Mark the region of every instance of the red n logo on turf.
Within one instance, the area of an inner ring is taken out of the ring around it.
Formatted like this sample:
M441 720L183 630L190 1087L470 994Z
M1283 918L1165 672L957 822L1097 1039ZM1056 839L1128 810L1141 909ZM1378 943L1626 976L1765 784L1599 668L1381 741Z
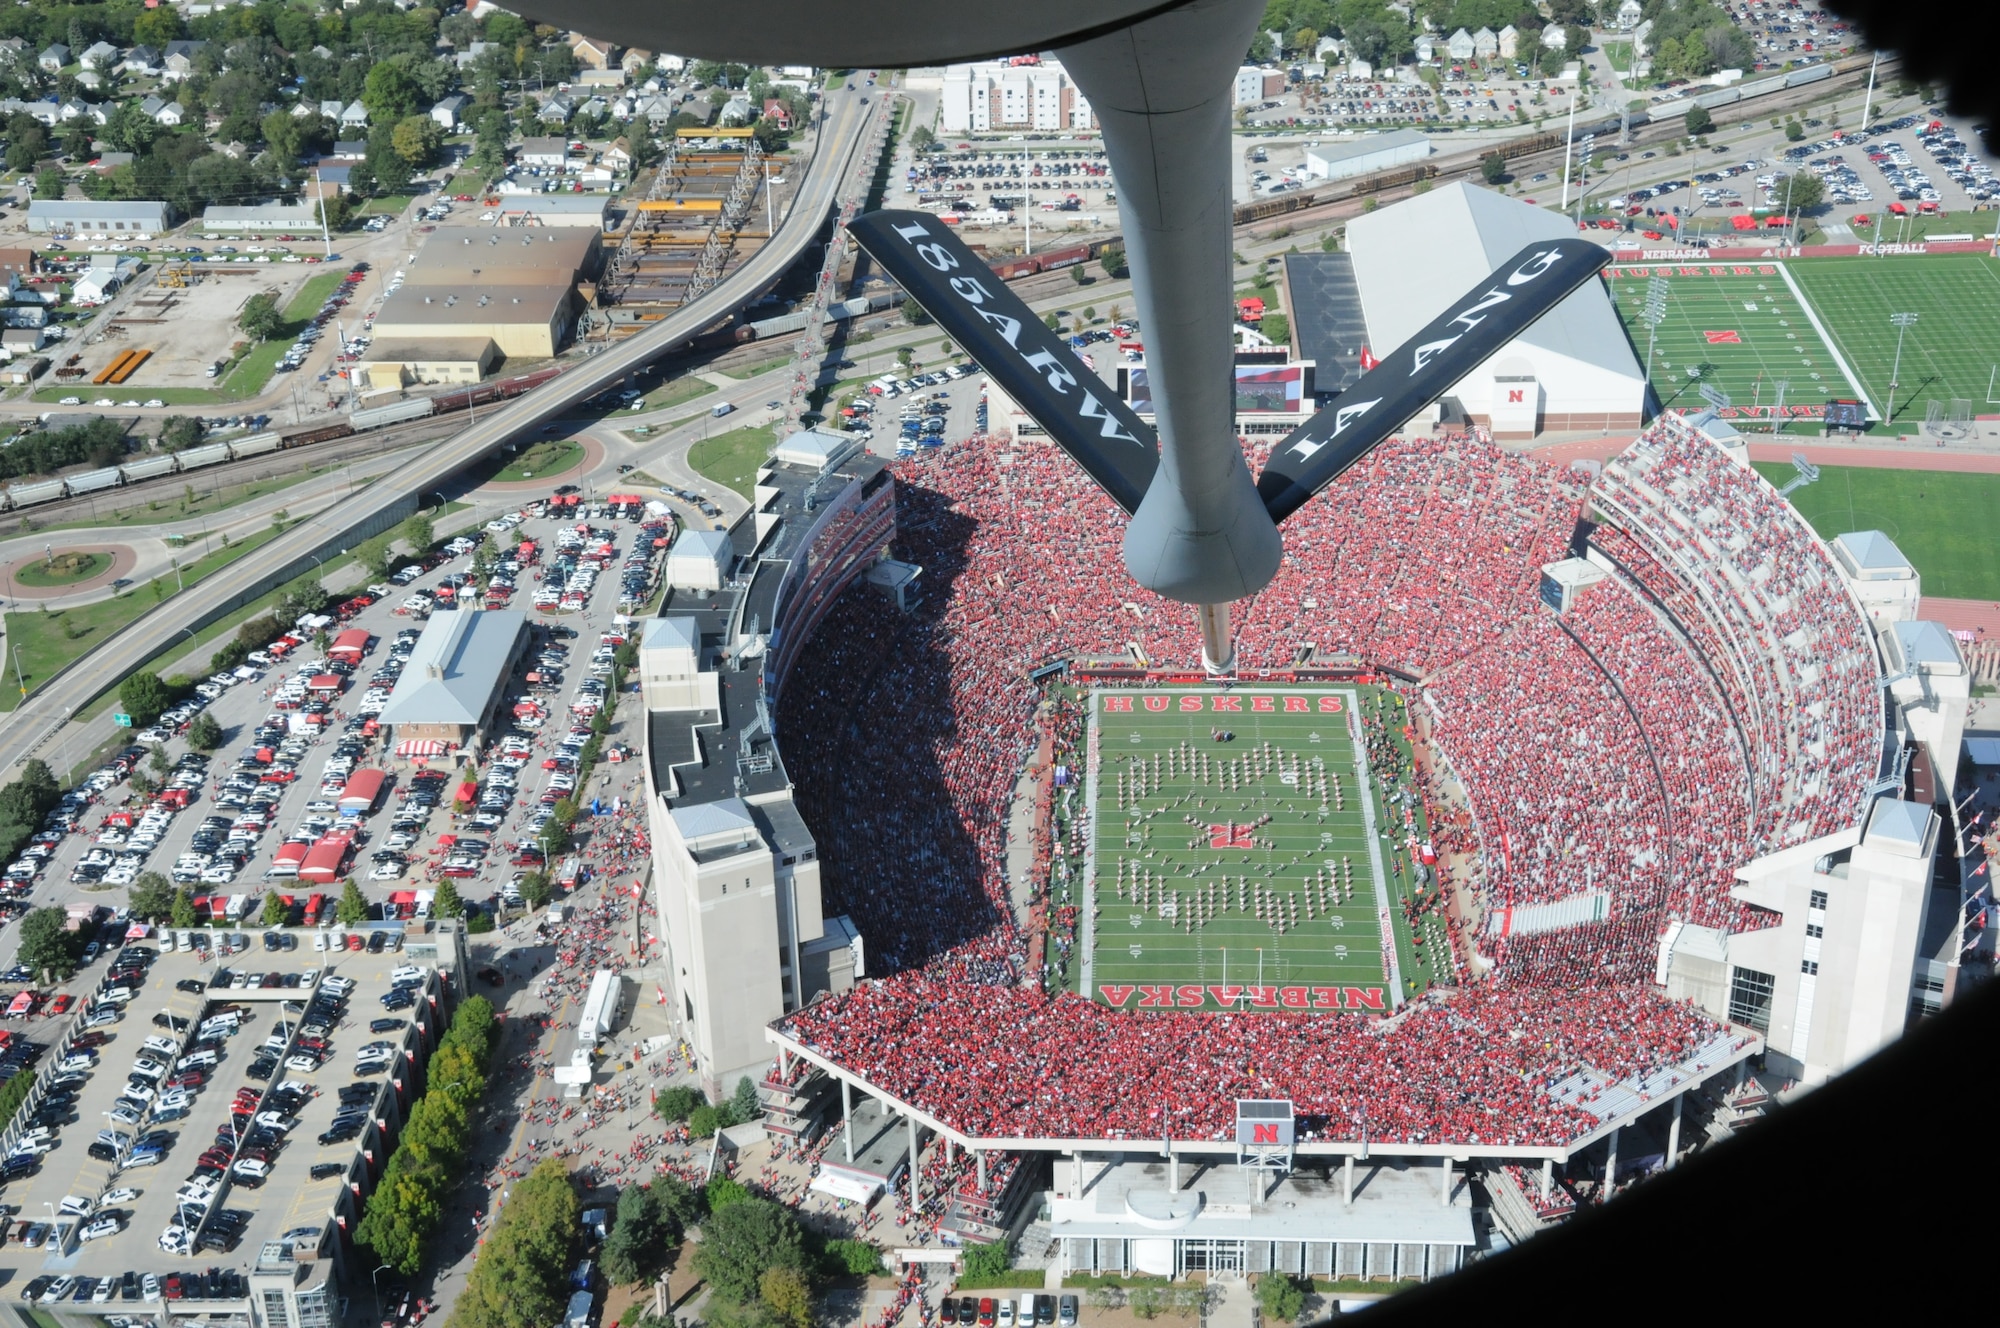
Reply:
M1217 850L1238 848L1249 849L1255 847L1251 826L1239 826L1232 823L1225 825L1209 825L1208 830L1210 847Z

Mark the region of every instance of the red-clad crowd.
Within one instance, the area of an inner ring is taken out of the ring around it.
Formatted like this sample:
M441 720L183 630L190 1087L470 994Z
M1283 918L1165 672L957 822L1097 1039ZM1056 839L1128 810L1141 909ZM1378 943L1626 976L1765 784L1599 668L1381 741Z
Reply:
M1041 997L1014 910L1049 873L1046 835L1014 844L1007 819L1023 765L1060 725L1029 672L1054 657L1130 657L1171 665L1200 657L1192 612L1136 588L1119 561L1123 519L1063 455L1040 440L975 439L899 474L897 554L923 567L926 604L892 620L871 596L844 596L783 686L779 716L786 746L815 753L792 768L825 865L828 911L849 913L869 940L869 970L903 975L817 1006L793 1022L807 1042L974 1134L1118 1132L1210 1137L1232 1096L1284 1089L1337 1133L1369 1103L1384 1137L1548 1141L1573 1136L1589 1115L1536 1089L1584 1060L1602 1070L1664 1062L1716 1033L1706 1018L1643 994L1661 928L1673 917L1739 929L1757 919L1726 896L1736 865L1854 816L1880 727L1870 635L1823 549L1762 480L1670 417L1604 472L1598 538L1631 572L1588 587L1562 621L1538 606L1540 566L1563 557L1576 519L1594 505L1579 476L1466 437L1390 441L1287 524L1285 563L1269 588L1236 610L1239 668L1252 673L1345 655L1420 678L1432 742L1465 787L1470 811L1445 834L1475 852L1499 983L1431 1001L1392 1025L1343 1018L1109 1013L1082 1000ZM1567 919L1562 901L1603 893L1611 906L1598 920ZM1558 905L1540 923L1510 930L1492 920L1535 905ZM1157 1082L1176 1084L1171 1105L1143 1100ZM963 1095L964 1073L1004 1090Z
M1589 1111L1556 1098L1551 1090L1586 1067L1619 1079L1690 1061L1700 1067L1741 1043L1697 1010L1634 990L1552 990L1496 981L1422 999L1390 1028L1366 1017L1121 1012L1075 996L953 982L910 972L813 1005L780 1025L801 1043L974 1138L1230 1138L1237 1098L1290 1097L1308 1138L1421 1142L1443 1140L1528 1146L1564 1142L1597 1123Z

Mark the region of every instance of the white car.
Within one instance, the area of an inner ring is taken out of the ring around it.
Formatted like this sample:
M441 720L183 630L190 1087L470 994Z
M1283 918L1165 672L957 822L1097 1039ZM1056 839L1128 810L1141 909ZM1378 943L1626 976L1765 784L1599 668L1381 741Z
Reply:
M65 1216L88 1216L96 1207L95 1202L87 1196L73 1194L62 1197L58 1205L58 1214Z
M102 1204L108 1207L130 1202L138 1198L140 1191L134 1188L124 1187L106 1192L102 1197Z
M87 1242L118 1234L122 1229L122 1221L114 1217L104 1217L87 1224L80 1233L80 1240ZM103 1284L108 1287L110 1282Z
M252 1158L244 1158L236 1161L232 1169L237 1175L262 1179L267 1177L270 1171L269 1164L263 1160Z
M158 1276L152 1273L145 1273L141 1279L142 1299L150 1303L156 1303L160 1301L162 1295L160 1282Z

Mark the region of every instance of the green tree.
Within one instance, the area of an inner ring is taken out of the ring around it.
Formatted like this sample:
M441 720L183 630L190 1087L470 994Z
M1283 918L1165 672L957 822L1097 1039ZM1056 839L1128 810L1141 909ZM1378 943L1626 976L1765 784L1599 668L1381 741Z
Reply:
M267 929L283 926L289 920L290 908L283 896L275 890L266 894L261 912L261 925Z
M1825 187L1822 178L1807 172L1799 172L1777 182L1770 195L1789 211L1796 214L1808 213L1820 207L1824 201Z
M989 1280L997 1278L1011 1268L1013 1259L1012 1242L1003 1241L991 1243L965 1245L963 1255L965 1272L968 1277Z
M1806 137L1803 125L1794 120L1786 124L1784 134L1787 141L1797 143Z
M421 513L416 513L404 520L397 529L398 537L414 556L421 556L429 551L436 539L434 526L430 518Z
M396 153L412 168L424 169L434 164L444 136L442 126L429 115L412 115L398 122L392 132L392 144Z
M856 1276L879 1274L883 1270L882 1251L866 1241L851 1239L836 1239L827 1242L824 1252L835 1273Z
M661 1091L655 1099L654 1112L664 1120L670 1122L683 1122L698 1108L707 1104L704 1095L697 1089L689 1085L675 1084Z
M305 136L301 119L286 109L279 109L271 112L263 118L260 126L264 141L276 167L282 171L289 172L295 168L304 150Z
M139 874L128 889L128 903L133 917L142 921L155 922L171 919L175 889L167 876L155 871L147 871Z
M171 921L174 928L185 929L196 926L197 916L190 890L184 886L176 890L171 905Z
M1697 105L1689 109L1684 118L1685 129L1688 135L1695 136L1711 133L1715 127L1713 119L1709 111L1704 107Z
M667 1207L655 1185L629 1186L619 1195L613 1227L602 1248L601 1264L608 1280L617 1285L636 1283L660 1270L669 1251L681 1241L684 1232L676 1214Z
M392 60L375 64L367 73L361 99L372 124L393 124L417 111L421 94L419 86L402 64Z
M759 1278L759 1299L786 1328L813 1328L811 1283L800 1269L780 1266L766 1269Z
M551 1158L512 1186L512 1193L458 1301L448 1328L543 1328L559 1319L567 1298L567 1278L578 1233L580 1207L563 1161Z
M402 1162L399 1150L367 1205L355 1235L357 1240L374 1252L380 1261L404 1276L414 1276L422 1266L426 1245L434 1236L442 1217L442 1206L438 1197L439 1187L431 1178L418 1173Z
M44 980L65 981L75 973L82 948L80 933L67 930L67 914L65 909L51 906L32 910L22 920L19 928L18 961L43 976Z
M368 902L354 879L350 876L345 882L342 893L336 905L336 918L342 926L353 926L367 921L369 914Z
M711 1215L738 1204L750 1201L752 1197L748 1189L739 1182L725 1176L718 1176L709 1181L702 1192L707 1211Z
M767 1200L748 1198L713 1212L703 1225L701 1244L694 1254L694 1268L724 1300L743 1302L757 1296L765 1270L784 1268L803 1275L809 1270L804 1231L788 1209Z
M731 1098L730 1104L733 1123L745 1123L755 1119L763 1113L756 1085L747 1075L739 1079Z
M186 735L187 742L192 749L202 752L212 751L221 745L225 739L224 730L209 712L205 711L191 723Z
M178 452L194 445L201 440L204 430L198 418L187 416L171 416L161 421L158 437L161 449L171 452Z
M1257 1288L1257 1297L1266 1319L1282 1323L1295 1322L1303 1311L1305 1298L1303 1289L1296 1280L1282 1273L1272 1272L1260 1276Z
M394 564L393 537L386 532L362 542L354 548L354 555L372 579L380 580L388 576Z
M687 1126L691 1136L698 1139L710 1138L720 1129L729 1124L723 1109L709 1104L704 1104L693 1111L688 1117Z
M27 1073L17 1073L0 1086L0 1127L9 1123L20 1109L37 1082L37 1076Z
M141 728L151 726L162 713L174 704L173 692L157 672L143 672L130 675L120 684L119 695L124 712L131 716L133 726Z
M284 321L275 296L267 292L261 292L248 299L238 319L238 327L245 335L257 340L265 340L275 335L282 329Z
M551 886L545 873L538 871L529 871L521 875L518 882L519 892L529 906L537 909L546 905L553 896ZM548 829L553 830L558 828L552 825ZM561 851L560 847L556 847L555 851Z
M61 199L68 185L65 174L60 167L49 167L36 172L34 185L35 197L42 200Z
M1501 153L1494 152L1481 159L1481 174L1487 184L1497 186L1507 177L1507 161Z
M465 905L452 880L446 877L440 882L433 900L432 911L434 918L461 919L465 914Z

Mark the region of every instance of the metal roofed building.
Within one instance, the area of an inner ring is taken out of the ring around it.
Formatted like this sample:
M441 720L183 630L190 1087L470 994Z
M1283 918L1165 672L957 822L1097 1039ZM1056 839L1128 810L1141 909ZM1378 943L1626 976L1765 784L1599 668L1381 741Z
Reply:
M1435 149L1428 137L1413 128L1358 136L1354 139L1307 149L1304 159L1305 169L1316 178L1336 180L1421 161L1433 154Z
M163 201L98 202L68 199L32 200L29 205L28 230L37 234L159 234L169 229L173 215L171 205Z
M705 1087L718 1095L769 1063L765 1025L822 992L846 990L866 972L862 940L847 918L824 916L816 841L798 812L774 728L776 700L793 659L839 593L884 554L894 531L894 484L881 459L856 454L835 465L802 465L774 457L757 475L754 507L717 541L701 542L705 574L722 570L715 588L684 588L678 577L639 639L639 668L647 715L646 792L669 999L683 1023Z
M601 256L601 231L584 227L525 228L506 230L493 227L447 226L434 231L403 269L406 285L482 286L504 284L550 285L594 276Z
M405 749L405 744L443 743L446 750L475 748L491 728L505 693L505 684L522 659L531 636L525 614L516 610L457 610L433 614L420 637L379 719L392 730L393 749L404 755L425 751L421 746Z
M260 231L265 232L319 232L321 224L318 208L311 202L288 204L273 202L254 206L212 206L204 210L201 225L203 230L213 232Z
M379 342L423 342L435 339L488 338L509 358L549 359L561 348L574 324L574 291L567 280L543 285L488 284L451 287L408 285L385 298L372 331Z
M1540 241L1583 243L1563 216L1458 181L1348 222L1347 243L1373 349L1379 354L1402 343L1525 246ZM1497 438L1525 439L1543 431L1637 429L1645 416L1647 387L1645 377L1602 284L1595 281L1576 291L1521 336L1453 386L1446 399Z
M544 226L551 227L570 227L591 226L601 230L605 229L610 207L610 196L605 194L571 193L501 195L502 200L496 211L495 224L502 227Z
M1878 530L1841 533L1829 543L1838 569L1879 629L1884 624L1914 620L1919 610L1922 583L1920 574L1887 534Z

